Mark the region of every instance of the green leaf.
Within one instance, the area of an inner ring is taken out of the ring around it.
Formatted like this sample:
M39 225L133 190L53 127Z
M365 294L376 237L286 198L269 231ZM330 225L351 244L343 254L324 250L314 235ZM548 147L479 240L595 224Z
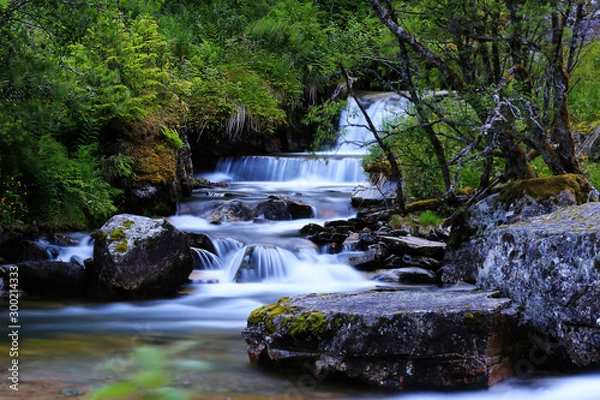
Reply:
M135 385L139 387L146 388L158 388L165 385L169 383L170 380L165 374L169 372L151 369L149 370L144 370L132 375L128 381Z
M132 394L136 392L137 388L133 383L129 382L119 382L114 384L103 386L97 389L91 394L90 399L94 400L99 399L106 399L122 397Z
M145 368L149 369L153 369L160 370L164 365L164 358L163 354L159 349L151 347L140 347L135 350L134 357L137 363Z

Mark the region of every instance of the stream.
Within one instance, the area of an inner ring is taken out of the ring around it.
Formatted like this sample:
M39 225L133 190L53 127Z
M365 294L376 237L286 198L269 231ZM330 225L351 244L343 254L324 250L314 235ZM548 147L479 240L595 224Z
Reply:
M207 234L217 249L217 255L197 251L195 262L198 276L207 283L190 282L174 298L145 301L107 303L89 300L21 298L19 305L19 392L10 390L6 381L0 388L0 398L54 399L83 398L96 386L125 379L137 368L147 368L146 359L132 359L131 354L142 345L156 348L163 357L160 371L165 383L189 391L197 399L397 399L410 400L439 399L544 399L600 399L600 375L514 377L486 391L439 393L419 392L391 393L368 387L332 382L321 382L306 374L286 374L262 370L249 363L240 333L250 312L259 306L274 302L280 297L303 293L369 290L380 285L344 263L345 252L335 255L325 253L299 234L300 228L311 222L322 224L327 220L350 218L355 212L350 205L351 193L366 182L360 163L365 130L349 128L344 141L322 159L305 154L289 154L220 159L214 171L198 171L197 175L214 182L225 181L229 187L198 190L180 204L177 214L169 217L170 222L181 230ZM287 221L233 222L209 223L204 215L217 204L234 198L250 203L262 201L270 195L285 195L312 205L315 211L315 218ZM232 267L246 245L263 243L265 250L258 262L264 263L263 274L254 283L232 284ZM84 259L92 255L93 242L87 234L73 233L71 237L80 244L69 247L55 247L61 260ZM381 121L392 106L396 110L403 105L397 98L386 96L372 100L369 110L376 121ZM360 116L348 110L341 119L361 126ZM0 359L3 366L10 366L9 353L3 350ZM9 344L4 334L3 347Z

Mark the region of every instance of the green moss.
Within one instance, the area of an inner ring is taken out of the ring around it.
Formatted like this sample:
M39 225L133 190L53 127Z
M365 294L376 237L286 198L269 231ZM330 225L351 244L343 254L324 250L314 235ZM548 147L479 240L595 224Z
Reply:
M125 240L126 237L124 232L125 228L124 227L120 227L113 230L110 234L109 239L109 243Z
M115 251L118 253L124 253L127 251L128 247L127 241L124 239L118 243L115 248Z
M569 191L576 197L578 205L587 201L587 197L591 189L589 185L582 176L574 174L567 174L557 176L515 181L505 186L500 192L499 200L508 205L512 204L526 194L539 201L545 200L565 190Z
M297 311L297 307L286 306L285 304L290 301L290 297L281 297L276 303L259 307L251 312L248 318L248 323L256 325L263 322L268 331L272 333L275 332L276 328L275 319L283 315L290 315Z
M301 313L296 316L283 322L287 322L288 333L293 336L303 335L311 333L321 334L326 331L328 324L327 315L321 312L315 311L310 312Z
M256 325L263 323L269 333L273 333L277 331L285 331L292 336L300 336L312 333L317 334L322 334L327 330L329 323L327 315L318 311L300 311L299 307L287 305L291 299L287 297L283 297L273 304L263 306L252 311L248 318L248 323ZM341 326L344 322L340 319L332 323L332 326Z
M480 325L482 321L483 313L480 311L478 311L474 313L469 312L463 315L463 324L471 326L478 325Z
M132 227L131 226L134 224L134 221L130 220L125 221L123 224L122 224L124 228L128 229Z
M406 205L406 212L411 213L423 211L428 210L436 210L442 207L445 204L441 200L437 199L428 199L426 200L421 200L412 202Z

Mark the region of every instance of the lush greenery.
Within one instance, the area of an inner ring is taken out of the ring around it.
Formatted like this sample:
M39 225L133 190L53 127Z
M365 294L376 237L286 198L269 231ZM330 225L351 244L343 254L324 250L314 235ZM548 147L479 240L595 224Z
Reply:
M516 70L506 74L522 55L531 77L551 99L556 91L544 73L555 63L556 47L545 41L544 31L556 10L570 16L581 2L545 2L543 7L528 8L530 1L513 10L502 5L520 2L468 2L456 1L390 2L400 14L394 17L436 57L424 57L420 47L403 45L366 0L260 0L245 2L231 0L193 1L178 0L86 1L77 0L0 0L0 140L0 225L33 224L82 229L100 224L110 215L123 209L127 187L153 181L166 185L175 177L175 161L179 150L200 135L223 135L234 141L242 137L268 135L286 123L295 122L307 114L306 122L317 128L316 143L326 143L334 132L331 115L343 104L345 81L339 70L340 61L353 76L355 89L409 91L417 107L387 127L385 140L399 163L409 194L416 198L440 196L459 189L480 186L483 170L490 177L503 174L510 149L481 140L463 152L478 136L497 93L524 112L524 103L546 111L547 123L555 127L553 107L531 87L525 90ZM600 49L597 42L581 41L587 45L570 67L572 86L569 96L574 127L583 133L598 124L600 105L597 74ZM532 144L525 132L536 127L517 116L506 124L520 147ZM389 173L388 153L377 147L364 162L371 173ZM550 148L533 162L539 171L556 172ZM456 93L441 100L426 95L425 89L449 89ZM518 37L536 46L507 45L505 37ZM582 169L598 176L598 168L588 160ZM568 45L572 27L565 24L562 44ZM462 81L447 80L452 71L458 71ZM475 40L461 26L479 35ZM434 64L442 59L447 67Z
M0 137L0 185L2 189L0 225L30 223L81 229L99 224L123 205L123 191L133 184L153 180L165 184L174 178L174 172L161 163L171 162L184 144L184 134L228 135L231 139L247 135L266 135L301 114L324 94L337 59L353 41L348 25L361 30L361 16L366 10L362 1L341 2L333 0L323 2L266 0L247 2L220 0L204 2L182 1L63 1L20 0L0 3Z

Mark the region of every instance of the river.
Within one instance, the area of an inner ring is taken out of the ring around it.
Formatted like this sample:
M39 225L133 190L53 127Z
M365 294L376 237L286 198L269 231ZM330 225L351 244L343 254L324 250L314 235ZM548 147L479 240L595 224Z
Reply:
M5 382L0 389L0 398L64 399L68 397L81 398L100 385L134 378L132 374L139 370L159 370L162 386L171 385L186 391L199 399L397 399L410 400L439 399L544 399L595 399L600 397L600 376L594 374L571 377L546 376L537 374L512 378L486 391L442 393L421 392L391 393L348 383L321 382L306 374L285 374L262 370L249 364L240 334L249 313L254 309L282 297L301 293L367 290L378 285L344 263L344 254L336 255L326 254L300 235L298 229L310 222L322 224L327 220L352 217L355 212L350 206L349 195L366 180L359 161L364 150L351 142L362 142L364 133L349 129L346 142L342 143L323 160L304 154L289 154L221 159L213 171L198 171L197 175L213 181L226 181L229 187L199 190L180 204L178 213L168 218L180 230L207 234L215 244L217 256L198 251L196 261L197 274L210 283L193 282L185 286L178 295L168 299L130 302L104 302L63 299L38 299L25 297L19 301L20 325L18 342L19 392L12 391ZM236 199L251 203L261 201L273 194L287 196L309 203L315 210L315 218L292 221L228 222L210 224L203 214L220 202ZM258 261L265 264L264 273L256 283L232 284L232 266L244 247L251 244L265 244L265 255ZM56 247L58 260L83 259L92 255L93 242L88 234L71 234L78 246ZM386 111L386 104L398 107L397 99L383 98L373 102L370 109L377 121ZM360 116L347 112L343 118L361 126ZM9 353L4 351L0 356L1 365L10 366Z

